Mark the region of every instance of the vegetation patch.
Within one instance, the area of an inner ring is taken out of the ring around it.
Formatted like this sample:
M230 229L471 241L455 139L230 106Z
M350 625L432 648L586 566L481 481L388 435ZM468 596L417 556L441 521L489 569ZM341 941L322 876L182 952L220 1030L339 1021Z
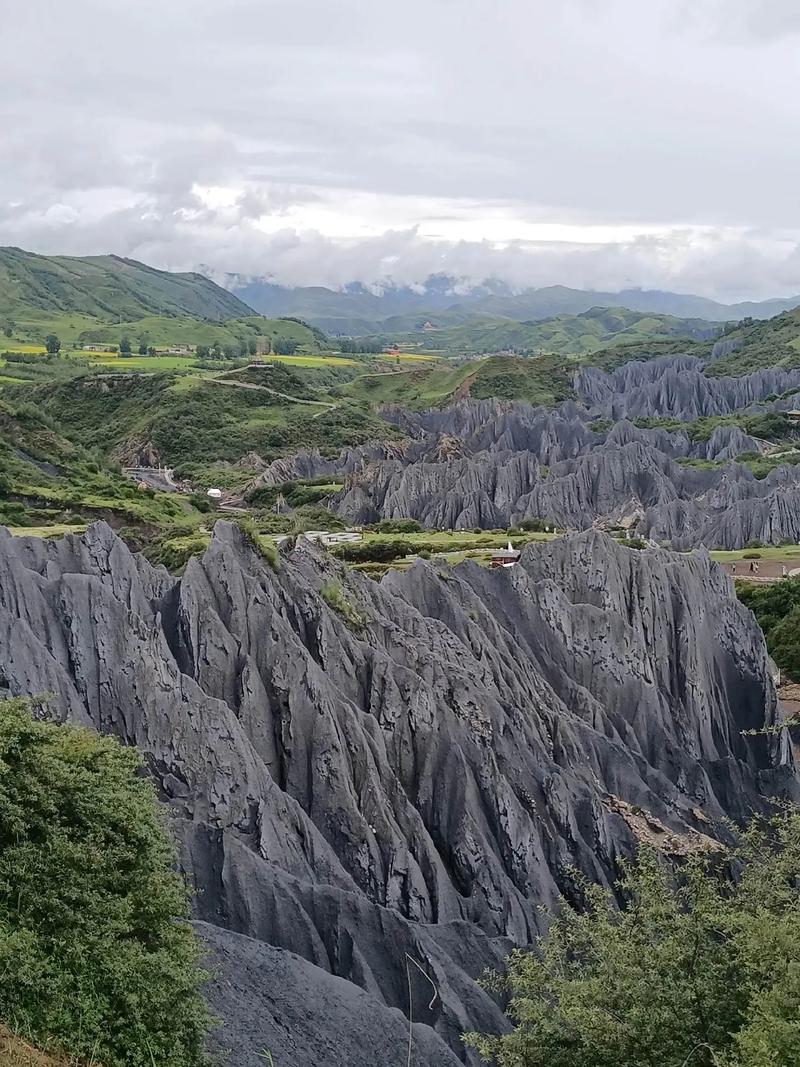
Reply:
M763 1067L800 1063L800 1033L797 1026L800 938L796 917L800 902L800 816L789 812L766 824L755 822L729 851L694 851L676 868L649 847L643 847L636 862L625 867L618 891L624 904L620 910L614 892L589 885L574 871L575 908L565 903L534 952L516 950L508 960L508 974L488 983L508 998L512 1032L499 1037L468 1035L466 1041L498 1067L646 1067Z
M254 519L250 516L246 516L237 520L240 529L258 555L268 563L272 570L278 572L280 565L280 557L277 546L273 540L261 533Z
M351 629L357 632L362 632L366 626L366 617L356 609L346 596L340 584L331 581L323 585L320 590L320 595L327 605L342 618Z
M82 729L33 720L24 701L0 703L0 1017L11 1030L41 1047L52 1041L66 1052L111 1067L152 1067L153 1063L187 1067L201 1064L208 1017L201 993L200 949L187 922L187 892L173 868L174 856L151 785L136 751Z
M778 666L785 670L796 680L800 680L800 577L793 577L762 585L749 582L736 582L737 597L754 613L764 634L770 654ZM751 558L762 553L744 553L744 558Z

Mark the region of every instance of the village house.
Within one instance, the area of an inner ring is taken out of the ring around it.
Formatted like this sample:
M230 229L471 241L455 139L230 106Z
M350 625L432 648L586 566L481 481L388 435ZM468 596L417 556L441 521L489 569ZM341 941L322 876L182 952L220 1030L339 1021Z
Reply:
M491 569L500 568L510 568L516 565L520 558L521 553L513 547L510 541L509 541L506 549L494 549L490 563Z

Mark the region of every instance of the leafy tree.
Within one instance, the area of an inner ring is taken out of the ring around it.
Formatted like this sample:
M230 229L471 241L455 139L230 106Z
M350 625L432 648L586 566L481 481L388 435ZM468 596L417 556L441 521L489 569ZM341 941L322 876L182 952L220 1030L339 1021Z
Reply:
M626 906L618 910L613 894L600 888L583 886L585 909L578 911L565 904L535 952L516 951L509 959L508 975L493 982L511 995L508 1011L515 1027L501 1037L467 1035L467 1042L502 1067L782 1067L800 1062L800 815L788 811L768 823L753 823L728 855L715 852L692 856L677 874L653 851L643 850L635 864L627 866L619 888Z
M221 345L219 341L216 341L212 349L211 354L214 359L221 359L223 356L223 350Z
M148 356L152 357L157 355L157 351L155 347L153 346L148 346L147 353Z
M800 679L800 578L795 577L764 585L756 585L752 583L737 583L736 589L739 599L753 611L760 626L764 633L768 649L778 666L786 670L794 677Z
M250 340L248 343L248 354L251 356L256 356L258 349L257 342L254 340Z
M284 355L290 355L294 354L299 346L299 342L293 339L285 338L276 338L273 343L273 350L275 354Z
M7 338L11 338L13 335L15 327L13 320L8 320L4 325L3 330L4 334Z
M352 562L390 562L396 559L412 554L415 550L414 545L410 542L398 538L385 541L361 542L336 546L335 553L345 559Z
M148 350L148 345L146 339L142 338L139 342L138 349L138 354L146 357Z
M240 346L231 343L224 345L224 354L226 359L234 360L238 358L240 354Z
M375 530L380 533L416 533L421 532L422 528L421 524L416 520L412 518L402 518L398 519L389 519L378 522L375 526Z
M144 778L138 753L83 729L33 720L24 701L0 703L0 1020L38 1042L51 1039L68 1052L107 1065L190 1067L202 1063L207 1014L199 990L203 975L198 965L199 951L191 928L185 921L187 891L171 867L173 858L151 784Z
M59 353L61 348L61 343L59 338L53 334L48 334L45 338L45 347L48 354L55 355Z
M119 348L119 352L121 356L130 356L132 352L132 347L129 338L125 337L120 339Z
M203 345L197 345L196 350L196 357L199 359L208 359L210 354L209 346Z

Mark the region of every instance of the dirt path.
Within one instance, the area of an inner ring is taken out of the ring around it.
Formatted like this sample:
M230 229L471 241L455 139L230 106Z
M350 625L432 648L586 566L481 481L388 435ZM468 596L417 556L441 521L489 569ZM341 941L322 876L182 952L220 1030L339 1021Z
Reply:
M800 567L800 561L796 555L785 559L770 559L726 561L719 564L729 575L737 579L761 583L779 580ZM758 565L758 570L750 570L751 562Z
M257 391L264 391L272 395L297 403L320 407L326 410L335 409L338 405L332 403L293 396L260 384L229 380L217 377L201 378L197 375L198 380L213 384Z

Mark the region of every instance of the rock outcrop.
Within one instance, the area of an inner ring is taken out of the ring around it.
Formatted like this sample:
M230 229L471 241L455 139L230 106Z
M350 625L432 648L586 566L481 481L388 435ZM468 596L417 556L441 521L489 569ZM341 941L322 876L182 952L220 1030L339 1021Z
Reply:
M800 369L788 370L770 368L739 377L708 377L704 374L702 361L692 356L669 356L646 362L629 362L609 373L593 367L583 367L575 374L575 388L579 398L592 414L612 419L647 417L672 417L687 421L706 416L730 414L790 390L800 389Z
M571 869L612 886L619 857L630 853L644 832L675 852L707 848L726 834L726 821L762 809L767 793L797 794L793 757L783 734L747 737L741 731L777 723L777 706L762 635L721 572L704 553L685 558L662 552L632 552L595 531L528 548L512 572L491 572L470 563L438 570L422 561L375 584L302 540L274 572L235 526L218 522L208 550L177 578L133 555L104 524L58 542L12 537L0 530L0 689L11 694L51 693L54 711L139 746L171 814L185 867L198 891L194 907L221 973L210 993L227 1024L220 1040L235 1046L235 1065L257 1065L262 1048L281 1049L280 1067L304 1067L325 1050L324 1026L351 1067L403 1063L410 966L416 1063L445 1067L470 1060L458 1038L463 1029L499 1029L505 1023L496 1003L474 981L486 966L498 966L512 944L527 944L543 926L543 911L573 891ZM290 1007L304 988L313 991L313 1009Z
M383 415L406 435L401 441L372 443L331 458L307 451L273 462L251 484L250 489L305 478L328 477L345 481L343 491L329 498L329 506L350 523L370 523L384 519L413 518L432 528L501 528L528 518L548 520L568 529L608 526L636 518L638 532L682 548L698 546L740 548L755 540L774 543L800 538L800 510L793 492L798 468L787 464L760 481L736 459L739 455L765 453L771 447L730 422L716 426L709 436L695 437L680 429L638 426L619 413L643 411L682 417L728 410L729 405L747 405L800 377L800 371L763 372L740 379L705 379L693 357L672 357L645 364L627 364L611 375L590 367L578 372L588 408L569 401L555 411L496 401L462 401L446 409L419 412L390 408ZM776 410L793 403L790 397L770 402Z

